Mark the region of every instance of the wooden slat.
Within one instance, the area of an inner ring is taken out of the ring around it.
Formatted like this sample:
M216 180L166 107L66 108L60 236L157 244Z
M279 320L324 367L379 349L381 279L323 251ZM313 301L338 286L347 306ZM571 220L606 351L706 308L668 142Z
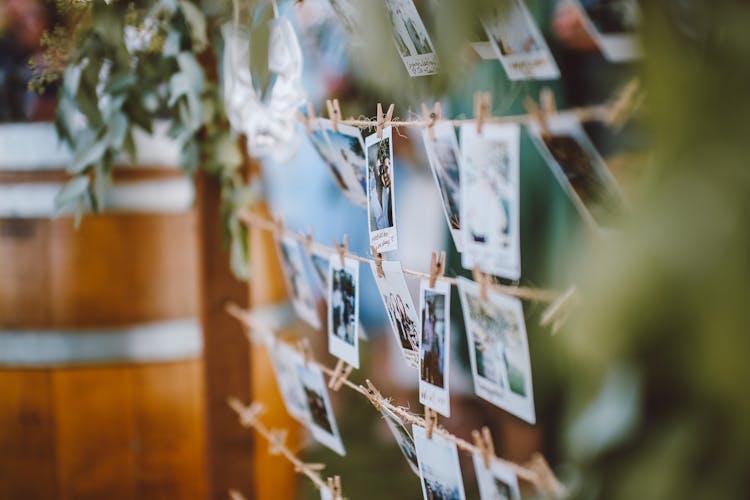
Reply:
M48 370L30 370L16 371L6 370L0 372L0 499L47 499L58 498L57 479L54 459L56 454L50 374Z
M136 498L135 477L136 455L144 444L136 438L134 426L134 396L131 370L126 367L101 367L97 368L62 369L53 371L54 401L57 430L57 462L60 491L57 497L62 500L90 500L106 498L110 500L131 499Z
M229 268L229 258L222 235L219 187L217 180L200 171L197 177L197 193L199 220L199 238L201 278L201 320L204 336L204 353L206 424L206 442L208 466L208 494L213 499L226 498L228 490L232 488L242 492L246 498L254 498L251 494L254 488L253 467L252 434L238 425L236 416L226 404L227 396L250 398L250 349L238 322L226 314L224 307L229 300L242 304L249 302L247 286L233 277Z
M205 475L205 453L202 360L145 365L132 368L135 400L135 425L137 440L141 444L136 455L136 498L161 499L190 499L205 498L206 492Z

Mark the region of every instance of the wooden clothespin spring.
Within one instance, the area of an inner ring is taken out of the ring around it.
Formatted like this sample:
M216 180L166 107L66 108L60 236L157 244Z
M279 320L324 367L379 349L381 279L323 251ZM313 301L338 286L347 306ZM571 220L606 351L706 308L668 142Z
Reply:
M327 481L327 486L331 494L331 498L334 500L339 500L342 498L342 494L341 481L340 476L334 476L333 478L329 477Z
M424 413L426 435L427 439L431 439L433 433L437 425L438 419L437 413L429 407L425 406L425 415Z
M436 280L443 276L445 268L445 263L446 255L444 251L442 251L438 259L436 252L432 252L431 259L430 270L429 287L434 289Z
M430 140L435 141L435 137L434 126L441 118L441 106L439 102L435 102L432 113L423 102L422 107L423 119L428 122L427 125L428 136Z
M382 253L376 252L375 247L371 245L370 249L373 256L377 275L380 278L384 278L385 274L382 267L383 256Z
M341 268L345 268L345 257L348 252L348 236L344 234L341 245L339 245L337 240L334 240L334 245L339 256Z

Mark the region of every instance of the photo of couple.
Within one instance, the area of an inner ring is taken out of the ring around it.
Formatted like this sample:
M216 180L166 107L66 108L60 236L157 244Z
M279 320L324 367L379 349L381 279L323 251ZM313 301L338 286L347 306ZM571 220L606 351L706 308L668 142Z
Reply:
M335 356L356 368L359 368L359 347L358 330L359 320L358 291L358 275L359 263L351 259L345 259L342 267L339 257L332 257L329 262L327 318L328 324L328 338L329 352Z
M388 295L383 295L383 299L392 324L396 325L397 332L403 349L414 350L418 349L419 343L417 326L407 313L406 307L404 304L404 300L400 295L391 293Z
M376 133L366 137L367 165L367 192L368 220L370 235L370 243L377 252L383 253L397 249L397 238L395 225L394 188L394 174L392 140L392 127L387 127L382 132L382 137L378 138Z
M461 232L460 207L460 169L459 162L460 154L454 126L450 123L437 123L433 127L432 136L426 128L422 133L424 143L432 173L441 195L444 213L457 249L460 253L463 248Z

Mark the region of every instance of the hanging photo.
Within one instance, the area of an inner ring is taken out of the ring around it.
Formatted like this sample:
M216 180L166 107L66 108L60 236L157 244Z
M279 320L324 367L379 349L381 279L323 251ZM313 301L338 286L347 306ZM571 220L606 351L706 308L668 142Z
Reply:
M357 41L362 34L360 12L355 4L355 0L329 0L330 6L341 24L344 30L351 39L353 41Z
M583 15L585 28L596 42L606 59L613 62L625 62L640 58L642 54L642 49L637 34L641 18L641 11L637 0L587 0L582 2L575 0L577 6Z
M395 439L410 468L415 474L419 476L419 470L414 441L409 431L399 417L386 407L381 406L381 412L388 427Z
M355 260L346 258L342 268L339 256L332 256L329 262L328 285L328 338L329 352L333 355L356 368L359 368L358 307L359 288L358 279L359 263Z
M537 123L529 123L528 128L537 147L559 181L585 220L595 227L601 228L610 227L614 221L625 209L624 199L617 183L576 117L573 113L563 113L546 117L549 134L544 134Z
M461 145L461 216L463 243L462 264L465 269L473 269L476 264L485 273L514 280L519 279L521 274L520 241L520 195L519 148L520 130L518 124L485 124L479 134L474 124L465 124L460 127Z
M431 170L441 196L445 216L451 232L452 237L458 251L462 253L463 245L461 230L460 207L461 194L460 189L460 171L459 162L460 154L454 127L449 123L437 123L432 127L434 138L430 137L430 130L424 129L422 134Z
M530 79L543 80L556 79L560 77L560 72L540 31L522 0L512 0L496 7L494 15L490 16L491 20L483 23L491 44L502 64L510 80L525 80Z
M491 461L489 468L485 467L482 456L478 454L472 455L481 500L521 500L517 477L513 470L507 466L495 460Z
M425 428L415 424L412 427L419 468L424 500L446 499L455 500L465 500L465 494L456 444L437 434L433 433L430 439L427 439Z
M366 137L366 144L368 175L367 180L368 219L370 236L370 245L374 247L376 252L383 253L396 250L398 247L395 221L393 159L392 138L392 127L383 128L382 138L378 139L376 133Z
M535 413L530 358L522 306L521 302L517 299L488 290L486 300L481 300L479 284L459 276L458 286L466 328L466 332L472 372L476 394L486 400L531 424L535 424Z
M419 317L406 284L401 265L398 261L382 261L381 265L384 276L380 277L375 263L370 261L370 266L388 315L390 324L407 364L414 368L419 367L419 347L420 325Z
M393 40L410 76L415 77L439 73L439 62L438 58L426 29L412 0L385 0L385 5L393 30Z
M366 206L366 197L353 166L347 163L341 153L342 141L337 132L335 138L335 146L331 139L332 123L328 119L318 118L311 121L308 135L314 147L330 171L336 184L349 201L360 206Z
M279 254L289 295L293 306L298 316L316 329L321 327L314 293L305 268L303 251L298 241L290 236L282 236L278 241Z
M297 366L304 363L301 355L285 343L272 338L266 346L272 365L279 390L288 413L294 418L301 422L306 422L309 418L308 406L304 392L300 383Z
M330 144L334 153L341 161L341 169L348 171L348 188L360 201L361 205L366 206L366 189L367 185L366 170L366 159L361 131L357 128L346 124L338 123L335 130L330 120L326 120L321 123L326 129Z
M318 441L342 456L346 455L329 398L325 381L322 372L318 366L311 364L306 366L302 358L295 362L301 387L305 398L309 413L307 424L314 438Z
M423 280L420 284L420 311L421 317L419 397L420 403L429 407L446 417L450 417L449 372L450 350L450 284L444 281L437 280L434 288L429 287L429 281Z

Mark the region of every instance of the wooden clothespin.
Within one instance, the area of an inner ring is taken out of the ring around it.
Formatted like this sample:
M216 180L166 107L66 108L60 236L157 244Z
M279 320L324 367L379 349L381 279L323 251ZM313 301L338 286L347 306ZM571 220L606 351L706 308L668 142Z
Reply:
M339 360L337 363L333 373L330 378L328 385L329 388L334 391L338 391L341 387L346 379L351 373L354 368L350 365L349 365L342 360Z
M279 215L278 215L274 217L275 226L274 231L275 236L278 238L282 236L285 230L285 226L283 218L283 216Z
M475 265L472 271L474 281L479 285L480 298L483 302L487 300L487 291L489 287L491 280L490 276L484 273L480 270L479 265Z
M331 498L334 500L339 500L342 498L342 494L341 481L340 476L337 475L332 478L330 476L327 480L327 485L329 490L331 494Z
M383 257L382 253L376 252L375 247L371 245L371 252L373 256L376 269L377 276L384 279L385 275L382 266Z
M332 123L332 127L334 131L338 132L338 123L342 118L340 107L338 99L329 100L326 100L326 104L329 118Z
M340 260L341 268L345 267L345 257L348 252L348 236L344 234L341 245L339 245L337 240L334 240L334 245L339 256Z
M609 106L609 111L607 117L607 123L613 130L619 130L628 120L632 114L643 103L643 96L640 92L640 82L637 77L626 84L616 96L614 101Z
M273 455L277 455L281 453L285 446L285 444L288 434L288 429L274 429L269 432L269 454Z
M544 327L551 325L553 325L553 333L556 333L556 325L559 329L558 321L565 319L570 309L571 304L577 293L577 289L575 285L572 285L549 305L543 312L541 316L540 325Z
M381 405L381 401L383 401L383 397L379 391L369 379L366 379L366 384L368 388L368 396L370 400L377 410L380 411Z
M376 135L378 139L382 138L383 128L391 124L392 117L394 110L394 104L390 104L387 113L383 116L383 111L382 104L378 101L377 106Z
M547 120L547 116L556 112L556 106L553 94L550 89L546 88L540 92L540 98L541 106L536 103L531 97L527 96L524 101L524 105L531 118L537 123L541 130L542 136L551 136Z
M492 96L490 92L480 92L478 91L474 93L474 116L476 120L477 129L477 133L481 134L482 127L487 117L491 114L492 106Z
M312 250L314 242L314 234L312 228L308 227L307 233L302 235L302 243L305 250L308 256L312 255L313 251Z
M312 131L314 122L316 118L314 108L311 102L307 102L307 115L301 114L301 120L304 124L307 131L310 132Z
M425 421L425 427L426 435L427 439L431 439L433 432L437 425L438 419L437 413L429 407L425 406L425 413L424 417Z
M568 493L564 485L557 479L545 458L539 453L534 453L531 459L526 463L526 467L534 471L537 477L536 486L541 492L554 498L565 498Z
M305 337L301 339L297 342L297 348L300 354L302 355L305 366L307 367L313 358L312 352L309 339Z
M427 124L428 136L433 142L435 138L434 126L437 121L441 119L441 107L440 102L434 102L433 112L430 112L426 105L427 104L422 103L422 107L423 119L428 122Z
M472 435L475 445L480 450L485 468L490 468L493 459L495 455L495 448L489 428L485 426L482 428L481 433L477 430L472 431Z
M445 268L445 263L446 255L444 251L442 251L438 259L436 252L432 252L431 259L430 270L429 287L434 289L436 280L443 276Z
M295 465L294 469L296 473L301 473L305 471L319 472L325 469L326 464L320 463L300 463Z
M227 401L228 405L240 416L240 422L243 427L251 427L256 423L257 419L265 410L263 404L259 402L255 402L246 408L236 397L230 397Z

